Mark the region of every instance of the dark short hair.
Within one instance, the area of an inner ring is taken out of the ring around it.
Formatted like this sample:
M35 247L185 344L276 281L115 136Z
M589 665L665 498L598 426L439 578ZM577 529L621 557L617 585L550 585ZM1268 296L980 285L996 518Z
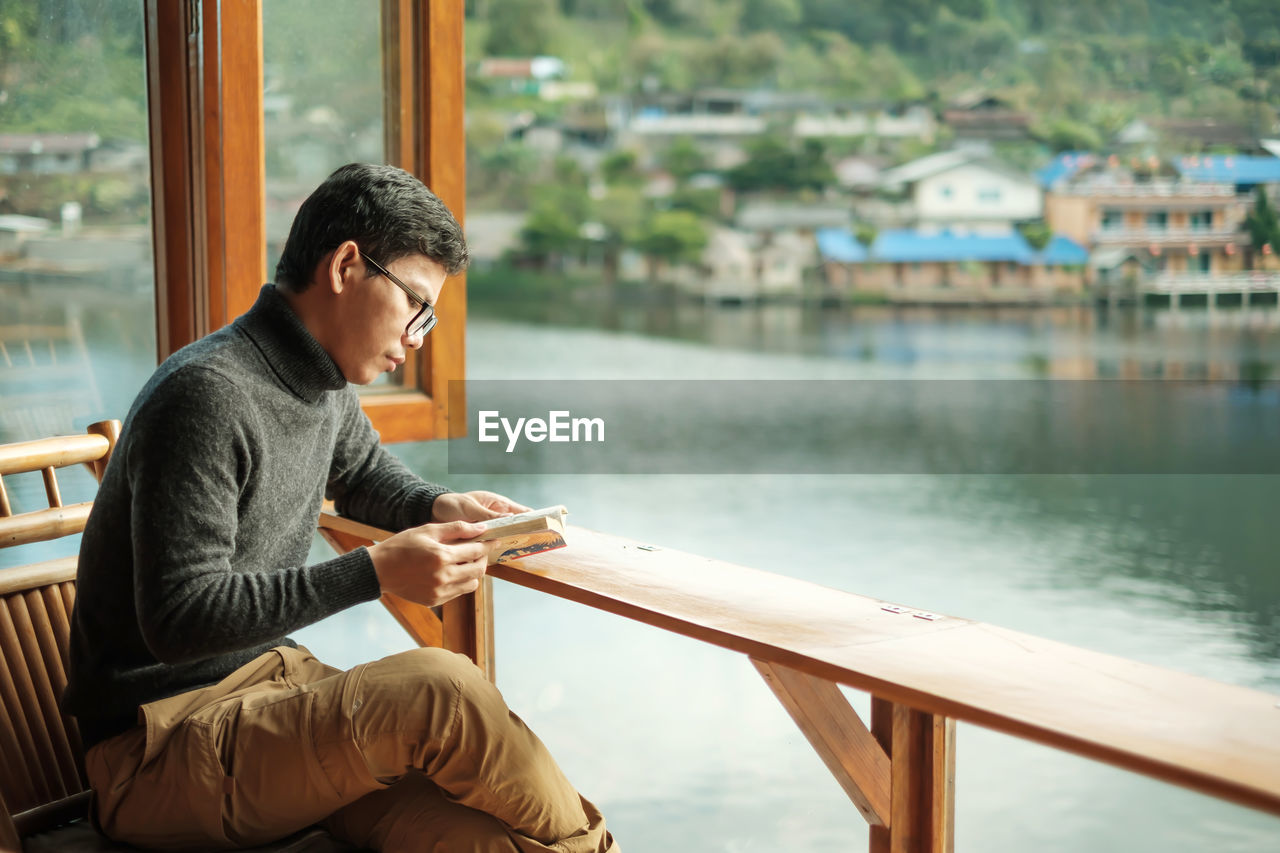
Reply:
M354 241L364 253L383 265L416 253L439 263L450 276L466 268L470 257L460 225L439 198L411 173L389 165L349 164L338 168L303 202L293 222L275 273L276 283L297 293L309 287L314 271L323 257L348 239Z

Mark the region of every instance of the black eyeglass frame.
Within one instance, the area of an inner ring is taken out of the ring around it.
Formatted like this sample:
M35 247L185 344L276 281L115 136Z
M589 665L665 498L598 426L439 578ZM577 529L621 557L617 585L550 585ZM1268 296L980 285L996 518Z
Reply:
M432 331L438 321L434 306L426 301L382 265L364 253L363 258L379 273L403 290L413 302L421 306L420 310L414 315L405 328L405 334L411 337L418 336L424 337Z

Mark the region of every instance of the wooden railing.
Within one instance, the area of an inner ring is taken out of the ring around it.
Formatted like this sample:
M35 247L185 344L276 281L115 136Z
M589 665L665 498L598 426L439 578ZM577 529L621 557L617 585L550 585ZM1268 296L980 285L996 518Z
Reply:
M872 853L940 853L954 849L955 722L961 720L1091 758L1280 816L1280 696L1191 676L968 620L922 611L760 571L572 527L568 548L489 568L490 576L632 619L748 656L870 825ZM417 641L468 653L492 675L491 596L487 586L436 611L396 599L384 601ZM325 512L320 519L321 534L342 553L390 534ZM871 693L871 724L864 723L838 688L842 685Z

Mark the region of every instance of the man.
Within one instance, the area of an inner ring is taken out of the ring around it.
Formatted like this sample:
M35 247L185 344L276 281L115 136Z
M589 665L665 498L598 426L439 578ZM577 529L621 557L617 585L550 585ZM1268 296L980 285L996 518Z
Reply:
M474 522L525 508L489 491L460 494L422 481L382 448L349 383L366 384L397 366L435 324L434 307L447 276L464 269L469 256L458 224L437 197L411 175L393 167L350 164L336 171L301 205L275 275L251 310L230 325L170 356L145 385L129 413L82 540L65 707L79 719L98 824L109 836L150 849L227 849L262 844L317 822L356 845L387 851L599 851L616 849L598 811L572 788L540 743L469 660L437 649L419 649L342 672L319 662L284 635L386 591L431 606L477 589L488 561ZM376 545L318 564L303 566L325 495L347 516L401 532Z

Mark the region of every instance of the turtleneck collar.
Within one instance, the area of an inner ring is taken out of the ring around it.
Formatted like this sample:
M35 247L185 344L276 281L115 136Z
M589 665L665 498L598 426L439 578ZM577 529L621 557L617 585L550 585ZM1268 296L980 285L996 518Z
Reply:
M333 359L311 334L273 284L262 286L258 299L250 310L236 320L235 324L253 341L281 382L299 398L309 403L317 402L325 391L341 390L348 384Z

